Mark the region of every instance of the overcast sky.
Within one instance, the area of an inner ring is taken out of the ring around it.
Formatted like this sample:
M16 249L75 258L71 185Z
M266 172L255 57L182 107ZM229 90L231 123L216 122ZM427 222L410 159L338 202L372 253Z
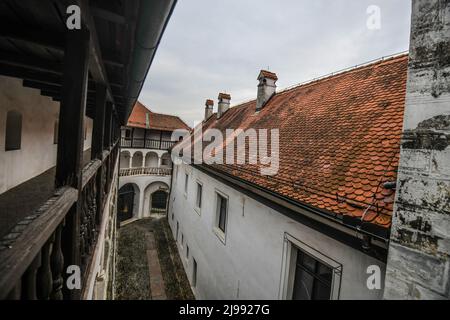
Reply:
M256 78L260 69L267 69L278 74L278 85L279 89L380 57L408 50L410 27L411 0L222 0L179 0L162 40L140 96L140 101L153 111L178 115L191 126L203 117L205 100L211 98L216 102L213 110L217 111L217 94L222 91L232 94L232 106L256 97L257 83ZM369 29L366 24L371 15L366 11L373 4L381 9L381 29Z

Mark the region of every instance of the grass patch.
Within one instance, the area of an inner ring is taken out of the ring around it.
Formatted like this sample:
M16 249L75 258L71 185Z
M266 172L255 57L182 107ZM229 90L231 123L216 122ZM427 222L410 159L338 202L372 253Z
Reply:
M158 256L164 282L167 299L172 300L176 300L195 299L181 261L178 251L176 243L173 237L166 219L162 218L160 219L146 219L137 221L129 224L119 229L118 252L116 271L116 299L121 300L130 300L151 299L150 284L146 252L147 246L145 234L149 232L153 232L155 239Z

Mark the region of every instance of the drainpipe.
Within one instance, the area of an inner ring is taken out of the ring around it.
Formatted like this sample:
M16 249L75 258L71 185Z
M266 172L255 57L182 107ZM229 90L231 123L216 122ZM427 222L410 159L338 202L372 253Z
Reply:
M136 29L135 44L129 72L129 80L126 92L126 118L127 120L133 107L139 95L156 52L166 27L175 7L177 0L152 1L146 0L139 1L139 12Z
M173 185L174 166L174 161L171 161L172 165L171 172L172 172L171 177L171 181L169 191L168 201L167 208L167 214L166 216L168 224L169 224L169 212L171 197ZM171 154L172 150L170 148L169 150L169 154L172 160Z

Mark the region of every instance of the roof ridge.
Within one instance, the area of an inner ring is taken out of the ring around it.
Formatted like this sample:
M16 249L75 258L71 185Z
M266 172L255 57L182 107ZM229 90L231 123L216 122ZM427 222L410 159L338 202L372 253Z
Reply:
M409 56L406 54L410 51L404 51L399 53L398 53L381 57L381 58L370 60L366 62L349 67L333 72L308 80L286 87L276 92L274 96L279 94L288 92L295 89L312 84L316 83L323 80L327 80L334 77L341 76L348 73L355 71L359 71L377 64L388 62L394 62L394 60ZM230 107L230 109L233 108L241 107L246 104L256 101L256 99L249 99L251 100L246 100L236 105Z

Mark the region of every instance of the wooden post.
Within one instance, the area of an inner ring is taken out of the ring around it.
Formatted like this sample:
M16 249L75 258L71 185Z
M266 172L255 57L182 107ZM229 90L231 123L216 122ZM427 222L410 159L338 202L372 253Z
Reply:
M147 129L144 129L144 148L148 147L147 146L147 142L146 144L147 140Z
M91 157L93 159L99 159L103 161L103 154L102 156L104 138L105 126L105 114L106 94L107 90L105 85L97 82L96 87L96 107L93 128L92 148ZM96 205L97 211L95 217L95 221L98 226L101 222L101 214L103 211L103 200L104 196L103 175L104 166L102 165L99 169L96 178Z
M59 128L57 158L55 182L57 187L69 185L77 189L81 195L82 183L82 166L84 134L83 133L86 104L88 77L89 49L90 37L89 31L84 29L67 31L64 59L62 91L59 118ZM62 239L62 249L64 257L64 277L68 276L65 271L68 265L80 265L80 208L81 200L77 202L67 214ZM78 299L80 295L80 290L69 290L64 285L64 296L69 299Z
M93 126L92 150L91 155L91 159L101 159L102 155L101 154L103 150L104 133L105 129L105 114L106 92L106 86L98 83L96 86L96 105L95 116Z
M110 149L109 148L111 145L111 140L112 120L112 104L108 101L106 105L105 118L104 137L104 148Z

